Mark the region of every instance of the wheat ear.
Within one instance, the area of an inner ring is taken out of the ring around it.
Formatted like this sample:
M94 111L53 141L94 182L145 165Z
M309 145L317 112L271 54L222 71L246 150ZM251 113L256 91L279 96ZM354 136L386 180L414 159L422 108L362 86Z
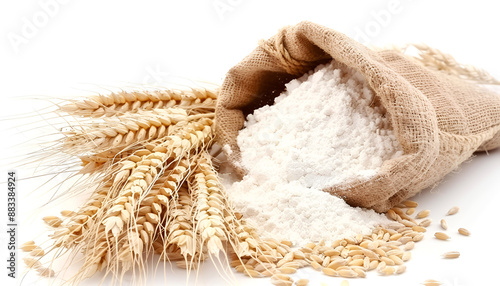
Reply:
M172 133L173 130L190 120L185 110L176 108L177 109L157 109L130 114L125 114L119 117L104 118L101 122L82 123L76 126L72 126L71 130L64 132L65 138L62 148L66 152L80 153L89 151L98 152L102 152L107 150L136 144L146 142L157 139Z
M136 112L139 110L146 110L175 107L190 108L200 107L215 108L215 101L219 90L214 90L202 88L194 88L187 90L179 90L165 89L149 91L139 90L141 91L122 91L105 95L101 95L90 97L84 100L74 101L60 107L60 111L67 113L74 116L94 117L111 116L120 115L125 113Z
M458 63L454 57L439 50L435 49L423 44L409 44L400 48L393 48L403 52L411 46L417 49L418 55L413 58L427 67L436 70L455 76L483 84L487 84L500 85L499 81L486 71L475 66Z
M207 248L209 254L216 254L223 249L223 242L227 241L227 230L225 225L224 212L227 206L225 193L224 195L221 185L213 167L210 155L205 152L200 155L197 166L190 182L192 190L196 199L193 203L194 207L195 228L201 240L201 244Z

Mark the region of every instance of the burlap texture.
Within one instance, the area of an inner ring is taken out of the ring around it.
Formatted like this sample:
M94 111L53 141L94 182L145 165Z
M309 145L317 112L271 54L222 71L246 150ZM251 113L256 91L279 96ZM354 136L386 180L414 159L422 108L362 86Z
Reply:
M355 69L362 73L389 115L395 133L404 151L404 155L396 159L385 161L376 176L366 180L358 179L324 189L325 191L343 198L351 205L370 208L383 212L424 189L435 184L478 150L490 150L500 146L500 96L473 83L451 75L430 69L395 50L372 50L339 32L310 22L304 22L285 28L269 40L264 42L238 64L229 70L222 86L216 107L217 137L220 144L230 146L231 151L226 153L231 163L241 175L246 171L239 166L240 154L236 141L239 130L244 127L245 115L266 104L272 104L274 98L284 90L284 83L300 76L317 65L332 59Z

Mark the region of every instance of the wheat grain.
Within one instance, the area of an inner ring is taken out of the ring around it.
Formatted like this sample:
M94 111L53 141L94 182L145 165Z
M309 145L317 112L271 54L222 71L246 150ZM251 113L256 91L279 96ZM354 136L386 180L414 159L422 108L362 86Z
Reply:
M43 218L44 222L51 227L57 228L58 227L62 224L62 220L59 218L55 216L47 216Z
M408 200L407 200L403 202L404 205L409 208L416 208L418 205L418 203L414 201Z
M296 281L295 284L297 286L307 286L309 282L309 280L307 279L300 279Z
M443 257L448 259L452 259L457 258L461 255L460 254L458 251L449 251L451 252L447 252L443 254Z
M415 213L415 208L409 208L406 212L407 215L411 215Z
M426 229L424 227L417 225L416 225L412 227L412 230L418 232L422 232L420 233L426 232Z
M465 236L469 236L470 234L470 233L467 229L463 228L459 228L458 231L458 233Z
M40 275L44 277L53 277L55 276L55 272L51 269L43 267L37 267L36 269L39 274Z
M339 276L347 278L353 278L358 276L358 275L354 270L350 269L343 269L338 271L337 271Z
M276 286L289 286L293 285L293 281L276 280L272 280L271 283Z
M37 246L31 250L30 253L31 256L43 256L45 253L43 249Z
M447 220L441 219L440 224L442 228L442 229L446 230L448 229L448 225L446 221Z
M407 242L404 246L404 250L409 251L407 250L411 250L413 249L415 245L414 241L411 241Z
M292 280L290 276L283 274L281 274L277 273L279 274L275 274L270 278L273 280L292 281L290 280Z
M24 243L20 246L20 249L26 252L27 252L31 251L37 247L38 246L36 246L34 241L28 241Z
M339 276L339 273L331 268L327 268L329 267L325 268L321 269L321 270L325 275L332 276Z
M446 234L442 232L436 232L434 235L437 239L442 240L447 240L451 238Z
M426 286L438 286L443 284L443 283L436 280L430 279L427 280L422 283L422 284Z
M413 241L416 242L420 241L424 238L424 234L423 233L419 233L413 236Z
M424 210L420 211L419 213L417 213L416 217L417 219L421 219L426 217L430 214L430 210Z
M459 209L459 207L455 206L451 208L447 213L447 215L453 215L457 213L458 213Z
M427 227L430 226L431 222L432 224L432 220L430 219L425 219L423 220L418 224L423 227Z

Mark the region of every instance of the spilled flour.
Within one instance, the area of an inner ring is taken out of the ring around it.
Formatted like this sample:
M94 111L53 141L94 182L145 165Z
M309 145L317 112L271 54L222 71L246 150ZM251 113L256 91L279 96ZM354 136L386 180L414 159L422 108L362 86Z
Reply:
M242 181L233 181L230 174L221 174L225 186L237 210L241 212L247 220L256 225L262 236L289 240L299 244L322 240L329 241L358 234L370 234L374 227L387 224L389 220L373 211L350 207L341 199L320 190L325 187L335 185L356 177L368 178L374 175L385 160L391 159L402 155L401 148L391 129L389 119L383 116L384 110L378 106L371 107L373 93L361 74L346 68L338 69L331 63L319 67L300 78L292 81L286 85L286 91L276 98L274 105L261 107L248 117L245 128L240 131L237 141L241 151L242 165L248 172Z

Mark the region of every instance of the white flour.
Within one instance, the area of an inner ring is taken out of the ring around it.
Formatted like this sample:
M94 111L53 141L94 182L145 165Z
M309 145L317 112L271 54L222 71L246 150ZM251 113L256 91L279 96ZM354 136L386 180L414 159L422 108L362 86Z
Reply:
M321 191L325 187L335 185L357 176L368 178L375 174L384 161L401 155L402 151L390 127L389 120L383 116L380 107L370 107L373 95L372 91L359 73L346 69L335 69L332 63L318 67L302 77L287 84L285 93L276 98L274 106L264 106L248 116L245 128L241 130L237 139L242 155L242 166L249 171L242 181L232 183L229 174L222 174L224 184L235 206L249 221L254 223L263 236L291 240L298 244L322 240L330 241L338 238L370 233L374 227L388 223L387 219L373 211L350 207L341 199Z

